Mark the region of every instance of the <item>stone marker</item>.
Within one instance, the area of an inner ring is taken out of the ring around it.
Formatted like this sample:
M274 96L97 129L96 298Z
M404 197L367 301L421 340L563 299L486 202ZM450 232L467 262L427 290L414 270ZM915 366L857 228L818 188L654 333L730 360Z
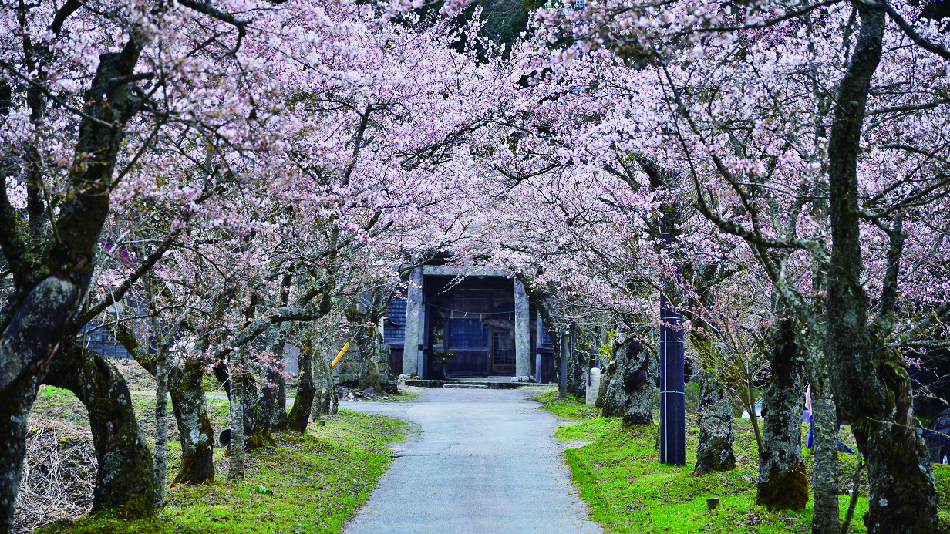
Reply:
M586 393L586 405L594 405L596 402L598 397L601 380L601 370L595 367L590 369L590 373Z

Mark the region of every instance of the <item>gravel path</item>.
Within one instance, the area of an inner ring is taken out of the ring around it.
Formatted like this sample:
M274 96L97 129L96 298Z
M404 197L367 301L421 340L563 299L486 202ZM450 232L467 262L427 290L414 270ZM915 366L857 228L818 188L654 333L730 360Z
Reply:
M584 503L577 497L561 453L564 447L552 435L558 421L550 414L537 409L537 404L526 399L532 392L511 390L426 389L411 403L342 402L340 407L403 419L416 424L418 431L394 451L396 459L365 506L345 529L347 534L599 534L601 527L588 519Z

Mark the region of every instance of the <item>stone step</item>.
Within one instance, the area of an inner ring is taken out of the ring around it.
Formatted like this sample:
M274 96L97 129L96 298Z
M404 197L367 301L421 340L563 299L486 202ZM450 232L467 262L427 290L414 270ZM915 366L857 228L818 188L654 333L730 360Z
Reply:
M452 389L456 388L461 389L488 389L488 384L472 383L444 383L442 388Z
M409 386L428 388L459 387L472 387L492 389L515 389L524 386L536 385L529 382L506 382L484 381L469 381L441 380L406 379L404 383Z

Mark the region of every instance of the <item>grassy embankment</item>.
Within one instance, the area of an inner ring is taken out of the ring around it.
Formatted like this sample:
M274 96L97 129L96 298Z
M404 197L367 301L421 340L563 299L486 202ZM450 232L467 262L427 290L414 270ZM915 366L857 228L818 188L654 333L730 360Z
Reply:
M561 417L580 420L577 424L560 426L555 437L586 445L566 450L565 454L581 496L590 505L591 517L611 533L761 533L810 532L812 503L802 512L770 511L755 504L755 483L758 472L757 453L749 419L737 419L734 429L737 466L733 471L697 476L692 475L698 438L698 424L695 413L687 415L687 466L660 465L656 438L658 429L656 424L642 427L624 428L619 419L598 417L598 411L575 398L559 400L556 391L542 394L538 399L546 409ZM940 512L942 521L950 521L950 466L936 465L935 471L942 502ZM856 465L855 455L839 454L839 488L850 490ZM861 516L867 511L867 486L865 477L849 532L866 532ZM840 511L843 520L850 500L850 491L840 496ZM854 449L853 438L845 425L839 436ZM720 498L720 506L712 511L707 510L706 498ZM806 463L811 474L812 458L806 455ZM803 435L807 440L808 427L803 425Z
M130 521L105 514L60 521L39 529L37 533L169 534L174 533L335 533L341 531L344 523L366 500L379 478L391 462L388 444L403 439L409 426L400 421L343 410L339 415L327 418L325 426L312 425L307 435L278 434L278 446L256 450L247 455L246 479L236 483L227 480L226 449L215 449L216 477L213 483L197 486L177 486L167 489L167 504L154 519ZM85 412L78 400L67 391L47 387L41 394L33 413L40 424L84 425ZM133 404L144 433L154 444L154 397L135 395ZM177 430L170 416L168 480L172 480L180 465L180 447L177 442ZM213 399L208 401L213 425L218 430L226 425L229 407L226 400Z

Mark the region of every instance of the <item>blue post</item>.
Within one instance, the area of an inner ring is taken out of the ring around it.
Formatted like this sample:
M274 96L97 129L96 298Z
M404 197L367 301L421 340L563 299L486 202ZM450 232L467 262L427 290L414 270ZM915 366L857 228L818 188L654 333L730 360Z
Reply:
M660 462L669 465L686 465L685 426L685 391L682 316L671 304L665 295L661 293L660 310L661 321L660 366ZM663 217L663 237L665 245L669 246L673 240L669 230L672 225L669 220L672 210Z
M661 463L672 465L686 465L685 430L685 412L683 334L681 328L681 315L673 309L665 296L661 296L661 321L662 319L660 353L661 357L660 380L661 384L660 409L660 447Z
M568 359L570 356L570 349L569 344L571 339L569 333L565 331L564 333L560 335L560 365L559 388L559 398L567 398L567 383Z

